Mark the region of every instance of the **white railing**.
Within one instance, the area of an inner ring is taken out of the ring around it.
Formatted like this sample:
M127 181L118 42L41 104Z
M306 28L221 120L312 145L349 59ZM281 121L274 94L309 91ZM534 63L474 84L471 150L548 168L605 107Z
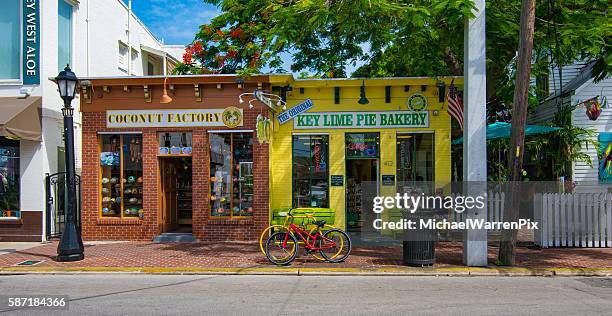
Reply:
M539 229L535 231L535 243L543 248L554 247L612 247L612 194L600 193L586 193L570 194L553 193L549 194L536 194L534 198L534 213L535 221L539 222Z

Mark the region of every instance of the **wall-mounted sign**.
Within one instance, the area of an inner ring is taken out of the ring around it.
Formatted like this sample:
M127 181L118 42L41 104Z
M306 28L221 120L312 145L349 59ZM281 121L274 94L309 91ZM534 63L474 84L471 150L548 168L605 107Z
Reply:
M391 186L395 185L395 175L382 175L382 185L385 186Z
M306 100L296 105L292 108L286 111L279 114L278 116L278 120L281 125L292 119L301 113L302 113L313 107L313 103L310 99L306 99Z
M344 176L342 175L331 175L330 178L331 186L343 186L344 184Z
M225 126L231 128L243 126L243 110L235 107L230 107L223 109L192 109L170 110L109 110L106 114L107 128L153 127L182 127L205 126Z
M427 108L427 98L421 94L419 93L415 93L408 98L407 105L409 110L418 112L423 111Z
M294 129L335 129L358 128L408 128L429 127L429 112L425 111L420 112L408 111L389 111L375 112L371 111L369 112L312 112L299 114L294 120Z
M39 62L40 56L40 25L39 4L39 0L23 0L23 11L22 19L23 23L22 32L23 45L22 52L22 60L23 84L27 85L34 84L40 84L40 66Z
M345 140L346 138L346 159L357 158L378 158L379 154L379 133L346 133Z

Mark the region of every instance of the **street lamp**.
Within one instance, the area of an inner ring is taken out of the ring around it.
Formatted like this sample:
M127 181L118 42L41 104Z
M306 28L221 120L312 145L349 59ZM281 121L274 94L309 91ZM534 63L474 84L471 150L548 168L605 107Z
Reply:
M74 153L74 141L73 118L74 109L71 107L71 103L75 96L78 79L68 65L54 80L58 86L60 95L64 102L64 106L62 112L64 119L65 166L65 186L67 201L65 201L66 213L66 219L63 232L61 238L57 251L57 261L78 261L84 259L84 249L80 231L76 226L77 201L76 192L75 160Z

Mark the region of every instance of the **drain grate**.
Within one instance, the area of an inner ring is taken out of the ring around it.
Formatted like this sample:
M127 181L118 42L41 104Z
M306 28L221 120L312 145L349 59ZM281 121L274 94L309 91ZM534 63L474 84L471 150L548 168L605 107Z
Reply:
M28 260L15 264L15 266L33 266L39 264L43 262L43 260Z

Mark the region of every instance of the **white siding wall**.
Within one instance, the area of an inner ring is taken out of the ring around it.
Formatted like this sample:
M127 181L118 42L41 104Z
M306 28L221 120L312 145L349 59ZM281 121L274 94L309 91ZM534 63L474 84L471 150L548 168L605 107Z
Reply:
M594 121L589 120L585 113L586 110L584 106L579 106L573 113L572 118L572 122L575 126L592 129L598 133L603 132L612 132L612 108L611 104L612 98L612 78L608 78L598 83L588 82L578 89L572 99L572 103L576 104L580 102L596 96L606 95L608 102L608 107L604 108L599 118ZM610 186L600 185L598 179L598 162L597 149L591 145L583 150L590 155L593 162L592 167L585 163L579 162L575 162L573 168L573 179L579 183L577 189L581 192L607 192ZM597 140L598 134L593 138Z

